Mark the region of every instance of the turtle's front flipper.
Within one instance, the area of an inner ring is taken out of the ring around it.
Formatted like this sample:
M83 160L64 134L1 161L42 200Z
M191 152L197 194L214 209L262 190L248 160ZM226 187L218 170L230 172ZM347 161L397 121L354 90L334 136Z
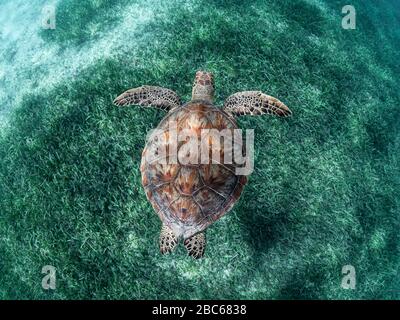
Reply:
M163 225L161 230L160 237L160 251L162 254L166 254L172 252L175 248L178 242L178 239L172 230L172 229L165 225Z
M288 107L283 103L277 99L273 97L267 95L259 91L246 91L242 92L239 92L232 95L225 101L223 109L229 113L236 116L247 115L253 115L270 114L282 117L286 117L291 115L292 113Z
M206 233L202 232L191 237L186 239L184 242L184 244L188 252L189 256L190 256L196 259L201 258L204 254L206 243L206 239L205 234Z
M160 87L152 86L142 86L137 88L131 89L125 92L119 96L114 100L114 104L118 106L138 105L142 106L155 107L167 111L173 108L181 105L181 100L179 96L172 90Z

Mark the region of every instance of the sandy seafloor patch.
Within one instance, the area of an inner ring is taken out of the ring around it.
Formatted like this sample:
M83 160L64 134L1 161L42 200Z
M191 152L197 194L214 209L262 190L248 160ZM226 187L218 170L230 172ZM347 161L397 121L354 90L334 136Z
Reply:
M133 56L138 47L138 42L126 42L127 37L135 36L139 42L142 38L136 28L154 18L154 10L161 14L164 6L156 1L138 1L130 5L125 6L123 11L115 10L115 15L119 16L121 20L116 26L112 24L109 28L105 28L100 32L96 33L96 25L83 24L81 28L92 28L97 37L96 41L89 41L78 47L73 46L60 49L58 45L52 45L43 40L40 35L45 6L57 6L60 0L54 1L37 0L29 1L17 0L15 1L1 1L0 8L1 45L0 50L0 80L2 84L0 88L0 118L3 125L7 118L9 111L19 104L24 95L29 93L42 92L50 89L60 82L72 80L78 75L81 70L98 61L112 56L116 53L121 54L128 53Z

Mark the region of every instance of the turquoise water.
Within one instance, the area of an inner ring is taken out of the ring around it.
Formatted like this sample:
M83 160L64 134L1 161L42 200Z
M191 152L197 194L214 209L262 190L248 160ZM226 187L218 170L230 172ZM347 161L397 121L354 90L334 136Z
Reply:
M342 2L333 0L259 1L151 1L107 1L103 0L23 1L0 0L0 299L192 299L399 299L400 193L400 96L399 91L400 53L400 8L397 1L374 2L352 1L356 11L356 30L342 29ZM213 72L216 80L216 104L220 106L231 93L247 90L261 90L284 101L293 110L293 117L284 120L271 117L244 117L239 119L239 126L255 130L255 169L240 200L231 212L208 229L206 257L198 262L188 258L182 245L171 256L161 256L158 251L158 237L161 224L147 200L141 186L139 164L147 132L156 126L165 114L154 109L116 108L111 101L124 90L144 84L164 86L176 91L185 101L189 100L194 73L200 68ZM41 268L46 265L57 267L56 290L43 290ZM55 5L56 29L45 30L41 25L44 5ZM341 286L344 265L353 265L356 272L356 289L346 289Z

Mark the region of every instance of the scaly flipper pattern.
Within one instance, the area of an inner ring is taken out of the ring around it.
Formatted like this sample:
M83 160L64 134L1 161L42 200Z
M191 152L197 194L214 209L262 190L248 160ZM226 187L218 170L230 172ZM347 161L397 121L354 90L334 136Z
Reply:
M196 259L200 258L204 255L206 243L206 239L204 231L196 234L189 238L184 241L184 244L188 252L189 256L190 256Z
M225 101L223 109L229 113L236 116L249 115L255 115L268 114L275 115L281 117L287 117L292 114L291 110L283 103L277 99L263 93L259 91L242 91L244 92L239 92L232 95Z
M164 88L155 86L142 86L137 88L131 89L125 92L119 96L114 100L114 104L118 106L140 105L141 106L155 107L166 111L181 106L181 100L179 96L173 91L169 89Z
M160 252L163 254L171 253L174 250L178 243L178 239L172 230L168 226L164 225L163 225L161 230L160 237Z

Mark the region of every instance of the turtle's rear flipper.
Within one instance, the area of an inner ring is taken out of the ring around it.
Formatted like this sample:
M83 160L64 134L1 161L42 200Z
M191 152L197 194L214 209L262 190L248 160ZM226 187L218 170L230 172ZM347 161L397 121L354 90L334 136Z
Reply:
M200 258L204 255L206 243L206 239L205 234L204 232L201 232L185 240L184 243L189 255L190 256L196 259Z
M171 253L175 248L178 242L178 239L172 230L172 229L165 225L163 225L161 230L160 237L160 252L163 254Z

